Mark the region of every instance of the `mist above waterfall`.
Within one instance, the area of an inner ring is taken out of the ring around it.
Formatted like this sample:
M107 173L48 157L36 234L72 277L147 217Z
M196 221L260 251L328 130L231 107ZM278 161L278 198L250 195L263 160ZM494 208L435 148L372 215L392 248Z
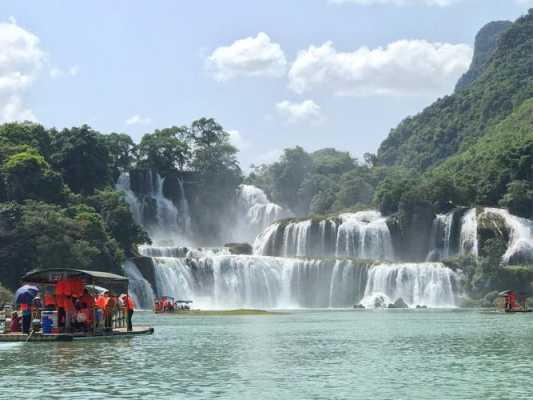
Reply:
M188 201L185 195L182 181L179 181L179 186L181 190L180 196L177 200L177 204L163 194L163 187L165 183L165 179L158 174L148 170L143 175L142 190L134 191L132 188L130 173L122 173L117 181L116 188L125 193L125 198L137 223L143 226L154 243L171 243L175 244L180 243L190 243L191 233L190 228L191 222Z

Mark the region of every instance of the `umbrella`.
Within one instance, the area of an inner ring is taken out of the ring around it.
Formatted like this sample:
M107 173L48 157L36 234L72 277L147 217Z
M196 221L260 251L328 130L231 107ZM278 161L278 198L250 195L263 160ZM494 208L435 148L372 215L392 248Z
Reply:
M32 304L33 299L36 297L39 290L37 287L30 285L24 285L17 290L15 294L15 304Z

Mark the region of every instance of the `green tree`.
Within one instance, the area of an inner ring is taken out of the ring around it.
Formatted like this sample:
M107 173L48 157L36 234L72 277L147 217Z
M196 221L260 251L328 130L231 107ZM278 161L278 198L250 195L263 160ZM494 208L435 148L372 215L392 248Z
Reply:
M130 136L126 134L114 133L109 133L111 134L101 136L101 140L107 149L109 156L110 169L111 169L114 181L116 181L121 173L130 169L131 169L137 157L137 147Z
M98 191L88 199L88 203L101 215L105 223L106 229L111 235L119 243L120 247L126 251L128 255L134 254L137 245L146 244L151 244L150 240L147 234L140 225L136 223L122 193L110 190Z
M307 212L305 205L302 205L299 196L299 191L304 180L312 168L313 162L311 156L298 146L294 148L285 150L280 160L271 166L271 170L273 183L272 192L272 196L274 200L289 207L294 212L301 214Z
M0 125L0 145L17 146L28 146L34 148L47 159L51 153L51 138L50 134L42 125L30 122L13 122Z
M511 213L526 218L533 218L533 182L522 180L516 180L511 182L507 186L507 191L499 203L502 207L508 208Z
M396 212L399 210L399 204L403 193L414 187L416 184L416 179L410 171L402 168L392 168L387 171L386 175L384 178L377 186L374 197L374 201L377 205L379 209L385 216Z
M101 188L112 183L112 174L109 166L110 164L109 152L105 145L101 139L101 134L93 130L87 125L80 126L69 129L65 129L60 132L56 132L52 137L52 145L53 151L51 157L52 162L55 167L62 172L63 178L66 184L76 193L80 193L85 195L92 194L97 188Z
M173 127L154 131L153 133L144 135L139 146L139 166L150 169L154 169L164 175L176 169L183 169L190 161L191 152L190 147L187 142L188 136L187 128L181 127Z
M359 171L355 170L345 173L340 177L339 186L339 190L337 193L335 203L335 209L340 210L355 206L356 205L370 205L372 201L374 193L374 187L363 177L361 175Z
M27 199L40 200L50 202L60 202L64 197L63 183L61 175L53 171L47 161L34 149L29 148L25 151L14 155L8 158L2 167L2 174L4 174L6 195L7 200L22 201Z

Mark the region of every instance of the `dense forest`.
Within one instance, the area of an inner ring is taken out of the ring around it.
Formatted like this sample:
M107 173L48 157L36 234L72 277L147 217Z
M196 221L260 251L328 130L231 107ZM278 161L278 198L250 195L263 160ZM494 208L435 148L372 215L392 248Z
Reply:
M113 133L104 135L86 126L60 130L48 129L33 123L9 123L0 127L0 282L11 289L15 288L21 275L34 268L75 266L79 268L96 269L120 272L122 260L136 252L136 246L151 241L143 229L135 222L122 193L115 190L114 185L120 173L134 168L155 170L165 175L178 169L194 172L200 208L222 207L233 200L235 189L242 181L241 171L235 158L237 150L229 144L229 135L213 119L202 119L192 123L190 127L172 127L144 135L137 146L128 135ZM204 189L217 196L205 195Z
M221 223L232 223L212 216L226 215L235 199L236 188L243 182L264 189L272 201L290 209L296 216L323 215L373 208L397 219L400 230L407 230L418 214L430 220L437 214L459 207L494 206L505 207L518 216L533 218L533 39L533 11L513 23L501 22L488 24L477 37L475 55L471 68L458 84L455 93L440 99L416 116L407 118L391 132L376 154L365 154L362 161L331 147L309 153L300 147L286 149L279 160L271 164L255 166L245 178L236 159L237 149L230 144L229 136L214 119L201 119L188 126L177 126L147 133L137 145L126 133L102 134L85 125L62 130L50 129L34 123L8 123L0 126L0 283L13 291L22 274L33 268L72 266L118 272L125 258L136 254L136 246L151 241L143 228L136 223L122 194L114 186L122 171L153 170L164 176L185 173L194 178L188 183L188 195L196 213L194 222L200 234L215 235ZM6 291L0 284L0 295Z

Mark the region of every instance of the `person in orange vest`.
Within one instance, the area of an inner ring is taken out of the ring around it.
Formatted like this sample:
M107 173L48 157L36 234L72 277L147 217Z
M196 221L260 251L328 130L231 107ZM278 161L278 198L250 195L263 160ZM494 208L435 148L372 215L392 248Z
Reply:
M108 292L105 292L104 297L105 299L104 318L105 323L104 326L107 330L112 330L113 326L112 327L113 321L113 313L116 305L116 301L114 297Z
M129 294L125 294L123 298L125 307L126 305L127 311L127 328L128 332L132 332L132 317L134 312L135 306L135 304L132 298Z

